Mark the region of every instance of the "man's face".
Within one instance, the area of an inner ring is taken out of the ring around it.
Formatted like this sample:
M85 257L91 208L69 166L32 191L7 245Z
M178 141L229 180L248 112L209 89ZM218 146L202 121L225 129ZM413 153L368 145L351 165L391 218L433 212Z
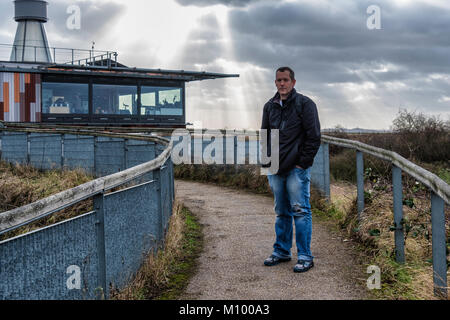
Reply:
M282 98L286 98L290 92L294 87L296 82L296 80L291 80L288 69L287 71L280 72L282 71L278 71L276 74L276 78L275 82L277 89L279 93Z

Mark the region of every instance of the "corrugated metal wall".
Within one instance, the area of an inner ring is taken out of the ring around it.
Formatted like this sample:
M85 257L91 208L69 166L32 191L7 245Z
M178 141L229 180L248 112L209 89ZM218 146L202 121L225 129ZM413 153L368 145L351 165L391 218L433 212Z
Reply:
M24 73L16 73L0 72L0 120L11 122L41 122L41 103L40 99L41 91L41 78L40 74Z
M94 211L12 238L0 242L0 300L23 299L27 300L56 299L91 299L100 298L102 292L109 298L110 288L123 288L138 270L146 254L161 245L169 224L174 198L173 167L170 157L163 166L129 182L119 191L93 196L94 204ZM151 160L157 157L166 148L151 141L112 138L63 134L9 132L0 130L1 151L0 158L10 162L30 163L37 168L82 168L100 175L114 173ZM114 149L121 155L99 166ZM79 271L79 286L75 286L71 281L76 274L74 267Z

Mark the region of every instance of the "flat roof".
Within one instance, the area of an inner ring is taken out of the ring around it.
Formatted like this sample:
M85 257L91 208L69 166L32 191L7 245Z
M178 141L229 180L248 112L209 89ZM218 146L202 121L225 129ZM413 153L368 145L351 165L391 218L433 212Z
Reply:
M91 65L89 66L84 65L82 66L67 64L50 64L34 63L18 62L0 61L0 72L21 72L47 74L63 74L97 76L108 76L115 77L138 78L155 79L178 80L186 82L222 78L239 77L239 74L233 74L213 73L202 71L169 70L161 69L153 69L126 67L112 67Z

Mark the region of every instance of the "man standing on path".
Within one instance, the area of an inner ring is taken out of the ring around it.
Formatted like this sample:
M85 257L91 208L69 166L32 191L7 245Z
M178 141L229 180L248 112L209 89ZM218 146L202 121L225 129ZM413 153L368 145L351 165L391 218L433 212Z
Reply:
M264 261L264 265L271 266L291 260L291 252L293 232L293 219L295 226L295 235L298 261L294 268L294 272L305 272L314 266L310 248L312 228L312 224L310 200L310 170L315 156L320 146L320 125L316 105L311 99L297 92L294 87L296 82L294 71L288 67L277 68L275 84L278 92L264 105L262 124L261 129L267 129L270 138L270 129L279 129L279 168L276 174L268 174L268 180L274 196L274 207L276 215L275 227L276 239L271 256Z

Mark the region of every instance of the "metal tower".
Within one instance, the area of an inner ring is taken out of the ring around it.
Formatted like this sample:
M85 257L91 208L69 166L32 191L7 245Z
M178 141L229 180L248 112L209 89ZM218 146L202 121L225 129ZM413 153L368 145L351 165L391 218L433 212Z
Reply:
M42 0L14 0L15 8L15 21L18 22L14 43L10 58L10 61L19 62L34 62L47 63L52 62L52 60L44 27L44 23L47 22L47 2Z

